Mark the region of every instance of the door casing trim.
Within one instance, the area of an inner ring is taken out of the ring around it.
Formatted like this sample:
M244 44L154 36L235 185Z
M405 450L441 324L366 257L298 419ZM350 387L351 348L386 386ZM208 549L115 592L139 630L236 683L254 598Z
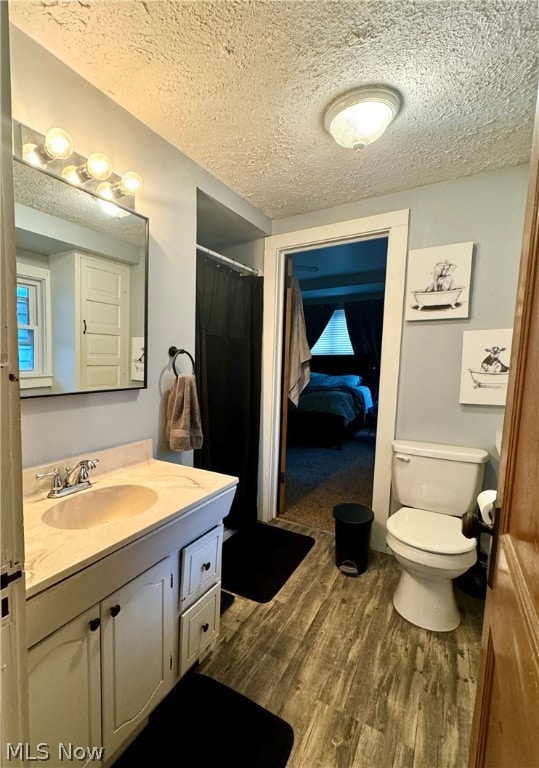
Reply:
M276 517L277 509L279 458L284 305L284 285L286 256L295 252L372 238L387 237L388 241L383 337L381 358L379 404L376 443L376 456L372 504L375 516L371 534L371 548L385 552L385 524L389 513L391 500L391 444L395 436L406 267L408 242L409 208L396 211L282 234L266 238L264 257L264 296L262 374L261 435L259 474L259 519L267 523Z

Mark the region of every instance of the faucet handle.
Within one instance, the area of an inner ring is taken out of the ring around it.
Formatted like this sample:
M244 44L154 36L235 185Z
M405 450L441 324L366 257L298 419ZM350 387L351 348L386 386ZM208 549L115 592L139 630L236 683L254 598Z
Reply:
M51 486L51 489L58 490L63 489L63 483L59 473L59 468L55 467L51 472L43 473L36 473L35 478L39 480L49 477L53 478Z
M80 462L80 481L87 481L89 478L89 469L95 469L96 465L99 461L99 459L85 459Z

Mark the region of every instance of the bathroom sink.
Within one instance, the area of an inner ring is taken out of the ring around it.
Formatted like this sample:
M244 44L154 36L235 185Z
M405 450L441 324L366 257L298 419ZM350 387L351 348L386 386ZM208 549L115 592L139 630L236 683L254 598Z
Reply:
M42 517L43 522L52 527L69 530L86 529L101 526L138 515L149 509L158 499L157 493L153 489L141 485L129 484L84 490L58 501L45 512Z

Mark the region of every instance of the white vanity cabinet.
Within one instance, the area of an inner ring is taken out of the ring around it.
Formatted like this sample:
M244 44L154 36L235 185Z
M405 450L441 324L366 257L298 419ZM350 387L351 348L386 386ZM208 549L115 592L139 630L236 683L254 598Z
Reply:
M26 606L30 701L29 705L31 745L49 745L51 766L70 764L110 767L144 726L152 711L191 666L204 657L215 644L219 630L221 559L224 519L229 512L238 479L152 459L150 441L100 452L100 465L130 457L131 464L95 481L100 493L117 487L141 486L155 490L156 503L135 515L126 515L83 529L51 526L45 522L52 502L42 495L28 495L25 502ZM76 495L91 510L93 488ZM64 744L77 750L73 760L57 752ZM35 478L36 468L27 471L28 483ZM61 463L74 467L78 459L74 457ZM47 466L38 468L38 473L51 470Z
M174 685L174 592L176 585L174 557L168 557L63 627L29 650L30 731L32 744L47 743L51 749L51 757L57 757L62 745L74 745L91 749L103 746L105 759L111 757Z

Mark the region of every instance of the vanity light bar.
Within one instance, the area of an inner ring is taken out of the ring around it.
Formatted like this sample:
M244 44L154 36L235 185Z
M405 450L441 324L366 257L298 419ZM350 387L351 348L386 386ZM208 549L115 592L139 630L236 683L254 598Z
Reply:
M107 200L112 200L136 195L144 188L142 177L134 171L127 171L121 177L114 175L111 160L103 152L93 152L87 158L74 154L74 141L67 131L57 127L49 129L44 136L35 132L20 123L21 155L24 160L39 167L45 167L54 173L58 173L71 184L79 186L97 182L96 192ZM65 161L70 159L75 155L70 164L65 165Z

